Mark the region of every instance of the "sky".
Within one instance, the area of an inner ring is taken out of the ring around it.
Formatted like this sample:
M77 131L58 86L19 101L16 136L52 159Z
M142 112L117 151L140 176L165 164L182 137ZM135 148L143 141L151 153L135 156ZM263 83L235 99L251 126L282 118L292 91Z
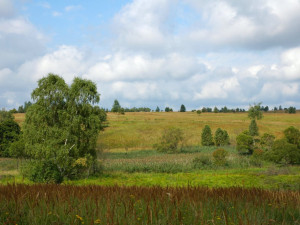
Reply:
M212 107L248 108L250 104L261 102L270 107L282 105L284 107L294 106L300 109L300 0L251 0L247 1L227 0L121 0L98 1L92 0L53 0L49 1L29 0L0 0L0 107L8 109L17 108L25 102L31 100L31 93L37 86L37 81L49 73L59 74L70 85L75 76L91 80L96 83L100 94L100 107L111 108L116 98L123 107L148 107L155 109L157 105L162 109L168 106L178 111L183 103L188 110Z

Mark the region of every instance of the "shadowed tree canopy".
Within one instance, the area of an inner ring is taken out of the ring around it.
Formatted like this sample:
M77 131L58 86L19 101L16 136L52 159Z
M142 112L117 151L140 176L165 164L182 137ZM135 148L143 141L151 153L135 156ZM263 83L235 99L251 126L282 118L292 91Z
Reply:
M74 173L74 167L76 160L81 158L85 161L90 158L92 162L96 157L96 142L99 131L102 129L102 122L106 120L106 113L98 107L93 105L99 102L100 96L97 90L96 84L91 81L79 78L75 78L70 87L65 83L64 79L57 75L50 74L38 81L38 86L32 93L32 98L34 102L28 109L24 125L24 136L25 150L27 155L34 159L48 161L57 168L61 176L69 176Z

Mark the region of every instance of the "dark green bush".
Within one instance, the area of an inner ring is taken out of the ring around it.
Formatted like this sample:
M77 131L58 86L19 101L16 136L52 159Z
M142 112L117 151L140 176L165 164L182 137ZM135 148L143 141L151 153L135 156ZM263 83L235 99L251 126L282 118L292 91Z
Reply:
M16 141L19 140L21 132L21 129L19 125L14 120L8 119L10 120L7 120L0 122L0 156L5 157L10 157L9 149L11 144Z
M228 152L225 150L221 148L217 149L213 152L214 163L219 166L221 166L225 165L227 161L226 158L228 156Z
M157 151L161 152L170 153L174 153L180 151L182 148L182 143L184 139L182 130L178 128L170 128L165 130L164 130L163 134L160 140L160 143L158 143L153 146Z
M204 146L209 146L214 145L211 129L208 125L205 125L204 129L203 127L201 138L202 138L201 140L201 144Z
M211 157L205 156L199 156L201 157L197 157L193 159L192 164L193 168L196 169L200 169L211 168L212 166L212 162L210 158Z
M31 181L41 183L55 183L60 184L63 180L63 176L56 164L53 162L45 160L41 161L32 161L29 163L27 165L23 170L23 172Z
M266 133L264 133L264 134L261 138L260 143L261 147L266 150L270 150L272 147L274 143L275 137L274 135Z
M288 143L286 139L281 139L275 141L271 150L267 151L265 155L266 159L272 161L276 163L287 164L299 164L300 162L300 151L295 144Z
M247 134L249 132L244 132L240 134L239 134L236 139L236 147L237 151L241 154L252 154L254 146L252 145L254 144L253 137L251 135Z
M292 126L288 128L284 130L285 139L286 138L288 143L293 144L298 146L299 149L300 147L300 131L294 127Z

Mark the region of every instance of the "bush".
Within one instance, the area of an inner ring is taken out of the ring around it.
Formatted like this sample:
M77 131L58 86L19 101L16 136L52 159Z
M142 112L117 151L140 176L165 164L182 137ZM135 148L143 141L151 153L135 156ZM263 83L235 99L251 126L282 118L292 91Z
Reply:
M213 152L214 163L217 165L221 166L225 165L226 161L227 162L226 158L228 154L229 153L225 150L221 148L217 149Z
M239 134L236 139L236 147L237 151L241 154L252 154L254 146L253 147L254 140L253 142L253 137L248 134L248 132L244 132L240 134Z
M201 110L197 110L196 112L199 116L201 114Z
M293 144L298 146L299 149L300 147L300 131L294 127L292 126L288 128L284 130L285 139L286 138L288 143Z
M201 138L202 138L201 140L201 144L204 146L209 146L214 145L211 129L208 125L205 125L204 129L203 127Z
M23 172L29 179L30 180L34 182L45 183L55 183L59 184L63 181L63 177L59 169L55 163L47 160L42 160L44 161L31 161L25 168Z
M251 122L249 126L249 134L252 136L257 136L259 135L258 131L258 127L256 121L257 120L251 120Z
M222 130L221 128L218 128L215 133L215 138L214 136L216 146L221 146L228 145L230 144L229 137L229 136L226 130Z
M202 157L197 157L193 159L192 164L193 168L195 169L210 168L212 166L212 162L210 158L207 156L200 156Z
M276 163L289 164L296 164L300 163L300 151L297 147L296 145L289 143L285 139L281 139L275 141L271 150L267 152L266 153L266 159L272 161Z
M160 143L156 144L153 146L156 150L160 152L171 153L177 152L181 149L182 145L179 150L179 144L183 142L183 133L181 129L177 128L170 128L165 130L164 130L163 134L160 140Z
M0 156L5 157L9 157L11 156L9 152L10 145L14 142L19 140L21 132L21 129L19 125L13 120L6 120L2 122L0 122Z
M264 133L264 134L261 138L260 143L261 147L266 150L270 150L272 147L274 143L275 137L274 135L266 133Z
M252 157L256 159L261 159L263 157L264 153L265 152L261 149L255 149L253 152Z

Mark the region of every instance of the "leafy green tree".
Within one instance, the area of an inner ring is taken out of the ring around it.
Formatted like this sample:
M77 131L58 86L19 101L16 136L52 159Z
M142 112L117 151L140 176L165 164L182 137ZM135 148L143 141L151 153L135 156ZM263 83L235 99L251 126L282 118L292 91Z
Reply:
M186 107L182 104L180 108L180 112L186 112Z
M248 111L248 116L251 120L255 120L255 119L259 120L263 118L263 115L261 109L261 103L257 103L259 104L250 105L250 107Z
M18 107L18 113L25 113L25 111L23 105L22 105Z
M252 119L250 124L249 127L249 132L251 136L257 136L259 135L258 131L258 127L256 121L257 120Z
M230 144L229 137L229 136L226 130L222 130L221 128L218 128L215 133L214 139L215 141L216 146L221 146L228 145Z
M290 126L290 127L284 130L284 134L286 139L287 139L287 142L295 145L299 147L297 148L300 148L300 131L296 128L292 126Z
M28 109L32 104L33 103L29 101L25 101L24 106L24 112L26 113Z
M219 111L217 107L214 107L213 111L214 113L218 113Z
M155 112L160 112L160 109L157 105Z
M289 112L287 113L294 114L296 113L296 108L291 106L290 106L287 111Z
M1 109L3 110L0 110L0 122L2 122L8 120L14 120L14 117L12 113L12 112L4 110L6 109Z
M277 163L288 164L299 164L300 162L300 151L295 144L288 143L286 139L278 139L280 140L276 140L273 145L271 150L266 152L265 155L266 159Z
M96 144L98 133L103 127L101 122L106 119L105 112L97 106L92 106L100 101L96 85L91 81L79 78L75 78L70 88L62 78L57 75L51 74L43 78L38 81L38 86L32 93L32 99L36 102L28 108L23 129L24 133L25 153L31 158L37 160L36 166L31 169L36 170L49 166L49 171L54 168L53 173L59 172L59 176L54 176L59 178L54 182L61 182L60 177L66 177L73 178L80 175L76 171L75 162L80 158L89 160L86 167L89 172L91 168L96 168ZM40 177L40 182L49 182L45 177ZM53 177L51 174L48 176Z
M201 144L204 146L209 146L214 145L212 134L211 128L207 125L206 124L202 131L201 138Z
M237 151L241 154L252 154L254 147L254 142L253 138L249 133L248 131L247 131L240 134L236 137L236 147Z
M114 103L112 107L111 112L119 112L121 108L121 107L117 99L116 100L115 98Z
M0 124L0 156L5 157L11 157L9 149L12 143L18 141L20 137L21 131L21 129L19 125L13 120L9 119L9 120L2 121Z
M179 145L182 144L182 143L184 139L182 130L178 128L171 128L164 130L164 131L159 143L154 145L153 147L159 152L172 153L179 151L180 151Z

